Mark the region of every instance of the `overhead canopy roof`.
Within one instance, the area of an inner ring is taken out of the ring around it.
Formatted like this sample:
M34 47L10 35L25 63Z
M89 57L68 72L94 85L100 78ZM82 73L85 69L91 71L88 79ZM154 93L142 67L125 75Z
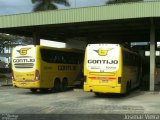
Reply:
M121 42L128 41L149 41L150 29L151 21L153 20L156 26L156 31L158 41L158 36L160 29L160 14L159 10L160 6L160 2L133 2L135 3L118 4L102 6L95 7L79 8L74 9L56 10L44 12L38 12L23 14L12 15L6 16L0 16L0 32L26 36L33 36L33 34L37 34L40 38L60 41L64 41L70 38L80 37L84 38L88 42L94 42L117 41Z

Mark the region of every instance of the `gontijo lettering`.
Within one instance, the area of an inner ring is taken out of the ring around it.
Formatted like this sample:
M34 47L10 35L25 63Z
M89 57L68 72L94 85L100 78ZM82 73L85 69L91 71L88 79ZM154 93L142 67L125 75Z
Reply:
M118 60L88 60L88 63L91 64L118 64Z
M13 59L13 62L16 63L30 63L35 62L35 59Z

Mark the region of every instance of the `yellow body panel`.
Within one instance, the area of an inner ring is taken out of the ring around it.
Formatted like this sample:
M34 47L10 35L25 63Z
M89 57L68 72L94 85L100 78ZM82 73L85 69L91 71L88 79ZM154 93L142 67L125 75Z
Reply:
M89 92L91 91L97 93L95 92L102 93L123 93L123 91L122 91L120 86L118 87L119 86L114 87L116 86L101 85L96 85L92 86L85 84L84 85L84 91Z
M73 86L76 80L80 79L80 73L81 69L80 65L75 65L69 64L71 65L67 64L69 65L59 64L51 64L44 62L42 62L41 66L42 70L41 68L41 73L44 73L42 74L41 75L41 81L44 87L47 88L52 88L54 85L54 80L57 78L61 80L61 81L66 78L69 80L68 83L69 86ZM63 70L57 70L61 68L60 67L66 68L68 66L72 68L70 69L74 68L77 70L67 70L69 71Z
M25 82L20 81L22 82L13 81L12 84L13 82L13 86L15 86L19 88L25 88L29 89L34 88L40 88L43 86L40 86L40 81L35 81L29 82L23 81Z

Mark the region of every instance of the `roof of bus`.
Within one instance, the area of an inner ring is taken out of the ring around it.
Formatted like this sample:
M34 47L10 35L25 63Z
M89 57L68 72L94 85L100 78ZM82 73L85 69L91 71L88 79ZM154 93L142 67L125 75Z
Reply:
M35 45L41 49L50 49L59 51L63 51L74 52L84 52L84 50L77 49L73 48L61 48L49 47L47 46Z

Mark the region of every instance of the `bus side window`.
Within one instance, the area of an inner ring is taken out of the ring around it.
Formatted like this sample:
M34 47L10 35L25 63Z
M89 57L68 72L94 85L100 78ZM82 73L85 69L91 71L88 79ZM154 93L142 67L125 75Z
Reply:
M41 57L43 61L46 61L47 60L46 55L46 53L44 49L41 49Z
M52 52L48 50L47 49L45 54L47 59L46 58L46 62L51 63L52 63Z
M70 53L68 53L68 58L67 56L68 62L68 64L72 64L72 54Z
M65 55L64 53L65 63L65 64L69 64L69 56L67 52Z
M57 53L57 61L55 62L60 63L61 62L60 57Z
M127 65L127 59L128 59L125 51L123 51L123 65Z
M53 63L57 63L57 58L56 53L53 57Z
M75 56L72 52L71 57L71 59L72 63L70 64L76 64L76 54Z
M66 64L66 62L64 54L62 56L62 63L65 64Z

